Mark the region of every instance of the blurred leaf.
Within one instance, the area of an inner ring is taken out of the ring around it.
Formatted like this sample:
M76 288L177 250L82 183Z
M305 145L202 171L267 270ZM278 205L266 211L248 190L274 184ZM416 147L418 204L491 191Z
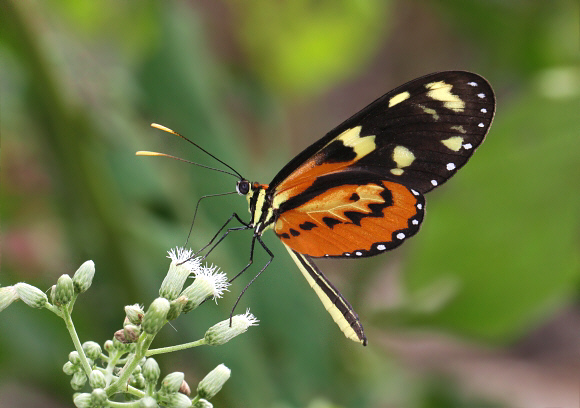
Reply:
M412 294L432 285L443 277L454 277L456 295L434 313L410 314L408 323L438 327L493 341L503 341L515 338L554 308L569 300L576 290L580 272L579 240L580 218L578 207L580 200L580 188L570 180L580 180L579 140L577 135L579 99L550 100L529 91L508 106L500 100L496 120L486 141L470 163L441 197L435 194L427 199L428 214L421 233L417 238L405 277Z
M578 30L578 2L571 0L560 0L548 2L541 0L494 2L474 0L446 0L433 3L446 18L449 24L458 28L458 31L472 39L477 39L480 46L487 48L487 52L494 56L486 62L482 60L483 64L489 64L488 70L493 70L500 64L503 69L509 67L516 70L522 75L529 75L540 69L576 60L579 45ZM486 55L480 50L474 50L475 55Z
M388 27L388 2L377 0L320 0L277 1L261 0L242 1L230 0L239 18L238 36L254 70L270 86L284 93L309 96L324 90L366 64L376 49Z

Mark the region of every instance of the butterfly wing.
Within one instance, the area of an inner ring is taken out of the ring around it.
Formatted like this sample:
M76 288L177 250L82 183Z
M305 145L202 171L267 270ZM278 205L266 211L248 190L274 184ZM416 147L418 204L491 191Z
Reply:
M350 305L313 263L311 257L358 257L371 256L395 247L417 232L423 219L425 205L423 194L444 183L464 165L484 139L491 125L495 110L495 99L492 88L484 78L469 72L451 71L432 74L416 79L389 92L338 126L293 159L274 177L265 194L271 202L271 209L276 215L274 230L339 327L348 338L366 344L366 337L357 315Z
M494 93L486 80L476 74L460 71L451 71L432 74L416 79L389 92L335 128L320 140L309 147L283 168L270 184L268 190L272 197L272 205L278 216L274 229L283 242L296 251L316 257L323 256L347 257L352 256L370 256L395 247L408 237L416 233L423 218L424 206L423 194L442 184L463 166L483 140L491 124L495 109Z
M424 215L424 199L420 193L401 184L386 180L379 179L372 173L346 170L340 173L340 180L336 180L337 175L325 176L321 177L296 198L285 201L280 208L280 214L274 226L274 231L283 243L297 252L314 257L362 257L371 256L394 248L418 231Z
M275 177L269 185L269 192L277 196L280 202L301 192L297 185L306 188L320 176L350 168L374 173L379 177L403 184L424 194L442 184L464 165L484 139L492 122L495 110L495 98L492 88L486 80L477 74L461 71L447 71L428 75L409 82L387 93L335 128L321 139L310 146L288 163Z
M314 290L333 319L347 338L365 345L368 343L361 323L358 316L346 299L342 295L317 267L307 255L301 254L284 245L294 261L310 285Z

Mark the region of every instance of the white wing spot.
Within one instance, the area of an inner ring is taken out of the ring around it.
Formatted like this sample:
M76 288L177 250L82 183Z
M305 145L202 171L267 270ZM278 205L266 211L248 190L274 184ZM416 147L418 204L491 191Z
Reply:
M422 208L422 204L418 203L420 204L417 204L416 208L417 206L417 209L421 210Z
M470 82L467 84L474 87L479 85L475 82Z
M479 122L478 127L483 128L485 126L484 123L480 123Z
M415 219L413 219L412 222L413 225L418 225L419 223L419 221Z
M362 252L358 251L357 252L356 250L355 255L359 256L362 256Z
M468 143L462 146L467 150L471 149L472 148L472 144L470 143Z
M483 113L487 113L487 109L486 108L482 108L480 111Z
M449 171L454 170L456 166L455 165L454 163L448 163L446 166L447 170Z
M437 186L438 185L437 181L433 179L432 181L431 179L431 183L433 186Z
M377 247L378 250L383 251L386 249L386 246L382 244L379 244Z
M397 239L402 240L405 238L405 234L403 233L398 233L396 237Z
M416 190L412 189L411 190L412 194L416 196L420 195L419 194Z
M351 254L349 253L344 253L345 256L351 256Z
M482 99L485 98L485 94L484 93L480 93L476 95L478 96L478 97Z

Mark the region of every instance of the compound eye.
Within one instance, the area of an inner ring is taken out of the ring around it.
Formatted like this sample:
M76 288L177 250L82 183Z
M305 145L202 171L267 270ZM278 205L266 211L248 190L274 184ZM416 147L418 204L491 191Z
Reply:
M250 183L246 180L241 180L237 182L236 189L239 195L247 195L250 190Z

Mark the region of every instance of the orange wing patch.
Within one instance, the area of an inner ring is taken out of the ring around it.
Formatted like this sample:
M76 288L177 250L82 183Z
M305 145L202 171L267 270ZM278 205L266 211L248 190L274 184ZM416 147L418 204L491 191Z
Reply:
M357 126L346 130L332 140L315 154L304 162L283 180L276 188L276 201L274 203L274 208L279 203L287 200L291 197L297 196L305 190L320 176L342 170L350 166L376 149L375 139L375 135L360 136L362 126Z
M395 247L417 232L424 216L424 200L421 194L400 184L384 180L360 185L347 184L331 188L296 208L280 214L274 226L275 232L284 243L297 252L315 257L358 257L371 256Z

